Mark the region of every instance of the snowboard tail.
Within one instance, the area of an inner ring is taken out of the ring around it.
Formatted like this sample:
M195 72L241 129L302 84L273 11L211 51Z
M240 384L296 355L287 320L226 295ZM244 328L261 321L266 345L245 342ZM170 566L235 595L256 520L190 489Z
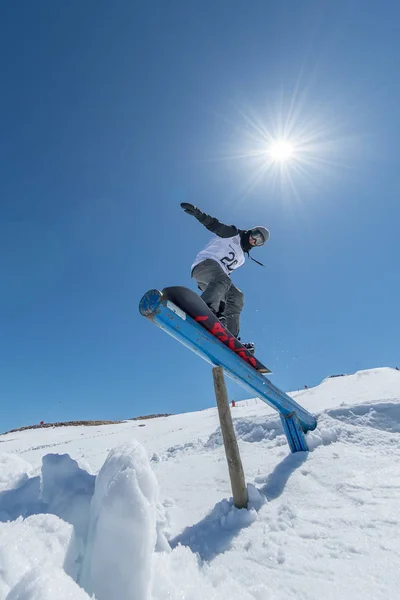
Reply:
M264 365L226 329L211 310L197 293L187 288L180 286L166 287L162 291L163 296L177 306L213 335L220 341L241 358L260 373L271 373L271 371Z

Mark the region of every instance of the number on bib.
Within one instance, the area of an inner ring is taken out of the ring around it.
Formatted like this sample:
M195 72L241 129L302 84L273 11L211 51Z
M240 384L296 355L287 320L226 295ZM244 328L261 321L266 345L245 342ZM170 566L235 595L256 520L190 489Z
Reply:
M236 258L236 255L234 251L230 251L228 256L226 256L220 259L220 262L225 265L225 266L229 272L230 271L234 270L235 266L238 262Z

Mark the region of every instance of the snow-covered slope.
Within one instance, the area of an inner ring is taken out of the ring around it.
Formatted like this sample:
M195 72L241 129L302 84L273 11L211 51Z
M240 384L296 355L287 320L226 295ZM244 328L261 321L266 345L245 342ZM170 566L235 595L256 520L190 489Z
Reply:
M398 515L400 440L400 372L389 368L364 371L344 377L327 378L317 387L292 393L294 398L318 417L318 428L306 436L312 452L290 455L278 415L258 399L240 402L232 410L250 496L250 509L239 511L232 506L227 467L216 409L114 425L30 430L0 436L0 600L69 599L125 600L230 598L234 600L301 599L384 599L397 597L400 580L400 532Z

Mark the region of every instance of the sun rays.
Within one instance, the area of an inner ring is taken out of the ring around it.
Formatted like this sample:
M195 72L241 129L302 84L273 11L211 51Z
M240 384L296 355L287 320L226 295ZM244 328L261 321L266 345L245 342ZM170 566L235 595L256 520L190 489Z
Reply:
M244 198L256 187L263 185L270 191L278 190L283 197L292 196L299 198L302 190L309 186L317 187L325 183L335 169L347 167L350 161L346 160L350 148L354 148L354 140L346 134L343 119L338 118L332 108L326 105L306 102L305 96L297 92L285 100L281 98L274 103L270 101L267 108L257 113L252 109L243 110L235 106L236 118L230 121L235 137L227 151L220 159L230 161L242 180L240 193Z

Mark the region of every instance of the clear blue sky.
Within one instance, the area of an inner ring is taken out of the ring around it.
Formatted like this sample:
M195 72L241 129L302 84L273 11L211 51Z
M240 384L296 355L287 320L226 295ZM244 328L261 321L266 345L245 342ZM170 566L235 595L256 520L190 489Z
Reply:
M125 418L141 414L194 410L214 404L210 366L139 316L138 301L147 290L177 284L194 288L189 269L196 252L209 240L209 232L180 209L179 203L188 200L227 223L244 228L261 223L271 230L271 241L252 255L266 264L264 269L249 261L232 278L245 294L241 338L256 342L258 357L273 369L272 381L287 391L316 383L329 374L400 363L399 275L400 237L400 154L399 6L394 2L366 3L361 0L217 1L183 1L21 0L0 6L1 118L0 153L0 430L35 422L92 418ZM290 121L294 133L309 145L302 173L293 167L288 176L275 169L258 178L261 160L252 156L260 146L260 130ZM231 398L245 398L247 393L230 382Z

